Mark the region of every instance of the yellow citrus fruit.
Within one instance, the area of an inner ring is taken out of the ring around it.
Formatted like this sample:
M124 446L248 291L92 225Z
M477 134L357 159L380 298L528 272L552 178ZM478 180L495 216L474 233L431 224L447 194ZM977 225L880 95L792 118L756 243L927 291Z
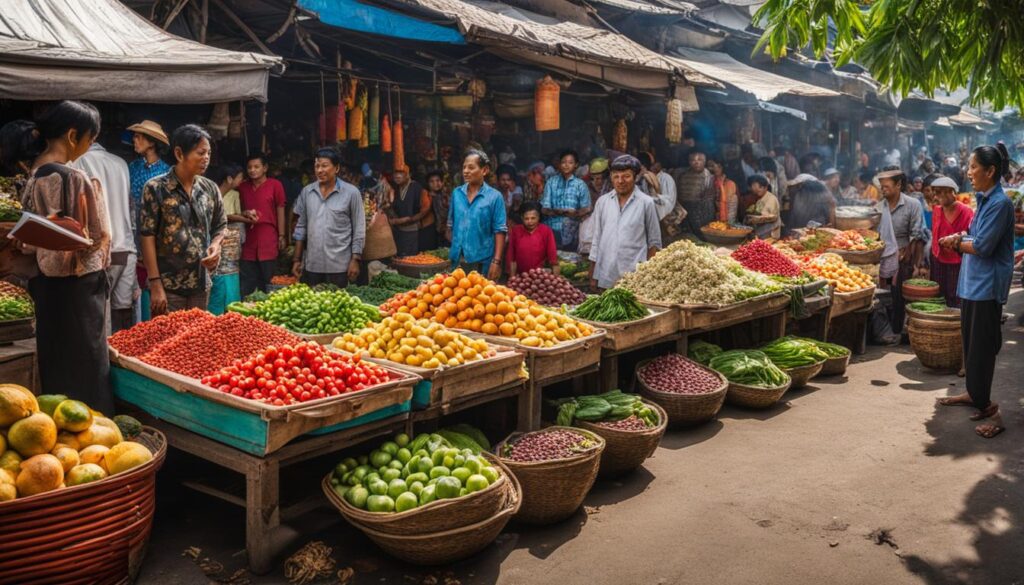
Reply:
M91 426L93 421L93 415L85 403L75 400L65 400L57 405L53 413L53 419L59 429L71 432L80 432L85 430Z
M39 405L33 394L26 388L13 384L0 384L0 427L8 426L19 420L39 411Z
M8 442L11 448L15 450L24 457L49 453L56 444L57 428L53 420L47 415L38 412L13 423L8 432Z
M102 445L92 445L81 450L79 454L79 460L80 464L92 463L98 465L108 471L106 467L105 456L109 449L109 447Z
M76 434L65 431L59 431L57 437L57 444L62 444L70 447L76 450L81 450L82 447L76 435Z
M83 448L95 445L102 445L110 448L120 442L120 433L116 428L112 429L101 424L97 418L89 428L77 434L77 438L80 444Z
M23 459L15 450L8 450L0 456L0 469L5 470L13 476L16 477L20 471L20 465Z
M21 471L16 479L17 493L23 497L51 491L60 487L64 480L64 471L60 461L54 456L47 453L33 456L21 463Z
M106 466L111 475L117 474L139 466L152 460L153 456L149 449L142 444L131 441L125 441L114 446L105 454L104 458L106 462Z
M58 444L51 453L60 461L65 472L66 472L79 464L79 453L74 449L65 445Z
M107 471L97 464L89 463L85 463L76 466L67 472L65 480L66 486L70 487L104 479L108 476Z
M0 502L8 501L16 499L17 495L17 489L15 484L6 483L2 483L0 486Z

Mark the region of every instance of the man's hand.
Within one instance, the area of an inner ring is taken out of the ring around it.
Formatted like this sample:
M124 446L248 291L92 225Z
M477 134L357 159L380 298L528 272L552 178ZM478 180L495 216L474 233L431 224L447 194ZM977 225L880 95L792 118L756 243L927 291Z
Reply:
M207 256L200 261L202 265L209 270L214 270L218 266L220 258L221 249L220 244L211 244L207 250Z
M488 278L492 280L497 280L501 275L501 267L499 262L491 261L488 271Z
M354 283L357 279L360 273L360 261L354 258L350 260L348 268L347 275L349 283Z
M939 242L940 247L947 249L955 249L958 243L961 241L962 237L960 234L954 234L941 238Z
M279 236L278 247L279 245L279 251L284 251L287 247L287 237L283 234Z
M151 314L154 316L165 314L167 311L168 306L167 297L160 280L155 280L150 282L151 310Z
M291 268L292 275L297 278L301 278L303 266L301 261L295 260L292 264L292 270Z

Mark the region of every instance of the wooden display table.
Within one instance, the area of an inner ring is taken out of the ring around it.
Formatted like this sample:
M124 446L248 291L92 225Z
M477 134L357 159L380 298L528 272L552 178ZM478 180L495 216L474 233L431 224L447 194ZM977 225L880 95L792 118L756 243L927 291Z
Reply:
M36 351L36 342L34 338L0 345L0 382L18 384L25 387L38 394L39 390L39 381Z
M832 298L831 294L819 294L804 299L806 314L803 318L791 319L790 326L794 328L797 334L804 337L809 337L821 341L827 341L829 326L831 320Z
M680 336L678 329L679 320L678 309L674 307L651 306L649 315L641 319L620 323L606 323L583 320L589 324L604 329L606 333L602 346L600 362L600 391L605 392L618 388L619 370L619 357L624 354L658 344L677 340Z

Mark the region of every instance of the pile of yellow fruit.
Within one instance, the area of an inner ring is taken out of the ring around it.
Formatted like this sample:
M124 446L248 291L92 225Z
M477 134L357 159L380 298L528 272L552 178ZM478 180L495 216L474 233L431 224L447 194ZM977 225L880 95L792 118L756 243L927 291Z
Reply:
M550 347L558 343L593 335L592 328L565 315L549 310L508 288L491 281L474 271L467 274L460 268L447 275L438 275L422 284L417 289L396 296L381 306L385 312L393 314L409 314L415 319L429 319L450 329L463 329L480 333L517 339L525 347Z
M853 292L876 286L872 277L859 270L848 265L841 256L831 253L826 253L817 256L808 258L801 263L801 268L811 274L827 280L840 293Z
M62 395L44 395L37 397L24 387L14 384L0 384L0 502L97 481L133 468L152 460L153 455L145 445L125 439L121 427L137 432L142 426L131 417L116 417L116 422L91 409L85 404Z
M377 359L385 359L395 363L431 369L447 366L454 366L496 355L484 340L475 340L446 328L441 324L424 319L414 319L411 314L400 312L354 334L348 333L335 339L332 346L353 353L359 353Z

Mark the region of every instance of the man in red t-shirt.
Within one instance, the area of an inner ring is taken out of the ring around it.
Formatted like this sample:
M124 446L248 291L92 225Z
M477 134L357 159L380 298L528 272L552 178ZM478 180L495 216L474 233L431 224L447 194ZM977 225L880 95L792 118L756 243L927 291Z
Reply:
M269 166L265 154L257 153L249 156L246 165L248 179L238 186L242 207L246 214L254 218L248 225L240 261L240 287L243 298L257 289L266 292L274 273L278 252L286 248L287 242L284 207L286 200L284 188L281 182L268 176Z

